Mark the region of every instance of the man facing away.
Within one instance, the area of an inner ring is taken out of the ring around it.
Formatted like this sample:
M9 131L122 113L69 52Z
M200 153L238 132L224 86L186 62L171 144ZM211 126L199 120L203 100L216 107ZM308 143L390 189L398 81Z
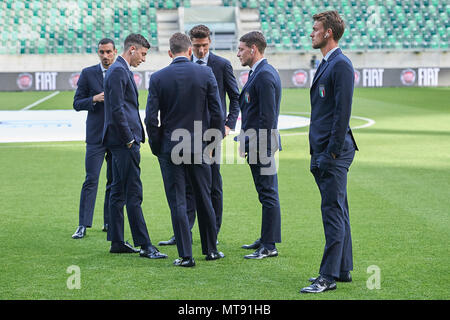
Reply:
M311 118L309 134L311 161L310 169L314 177L321 194L321 211L326 241L318 278L310 278L311 285L302 289L301 293L317 293L336 289L336 281L348 282L352 280L350 272L353 268L352 248L347 195L347 174L355 154L358 149L349 125L354 85L354 70L351 62L342 52L338 46L338 42L344 33L345 26L344 22L336 11L327 11L313 16L314 21L313 30L311 36L313 48L320 49L323 56L323 60L316 71L310 91L311 107Z
M203 25L196 25L189 32L189 36L192 43L192 52L191 61L205 67L211 68L217 81L221 103L223 116L225 120L225 133L227 136L230 130L234 130L239 114L239 91L236 79L230 62L210 51L211 40L209 27ZM212 183L211 196L215 214L217 235L219 232L222 224L223 208L223 200L222 177L220 173L220 163L211 163L211 169ZM192 230L195 220L195 200L192 191L192 186L188 182L186 191L187 201L187 209L190 228ZM175 236L167 241L161 241L159 245L175 245ZM226 94L230 101L228 115L227 113Z
M187 267L192 267L196 265L192 253L192 238L187 214L186 185L187 178L191 182L197 210L202 252L206 256L206 260L216 260L224 257L223 252L218 252L216 246L217 236L214 210L211 199L211 173L210 164L206 163L205 156L211 153L205 150L206 144L203 138L210 133L215 133L215 141L223 139L224 129L224 120L217 86L217 82L211 69L203 67L190 61L192 50L190 39L186 34L176 33L169 40L170 47L169 55L173 60L171 64L159 71L152 74L150 81L145 122L152 153L157 156L159 161L167 199L170 208L173 229L178 252L180 258L174 261L174 266ZM160 122L157 116L160 112Z
M106 171L107 179L104 203L104 218L103 231L107 231L109 220L109 198L112 179L111 152L101 143L104 124L104 98L103 81L107 70L114 61L117 51L113 40L104 37L98 44L98 49L97 53L100 60L100 63L82 70L78 81L77 88L74 98L73 106L76 111L87 110L88 112L86 123L86 146L85 165L86 177L82 187L80 199L79 214L79 226L71 238L78 239L83 238L86 234L86 228L90 228L92 224L99 179L99 176L104 158L108 167Z
M167 255L160 253L151 243L141 206L142 200L142 185L140 177L140 144L145 141L144 131L139 113L138 92L130 66L137 67L140 63L145 62L150 43L140 34L130 34L125 40L123 53L107 71L104 82L105 92L105 122L102 143L111 150L113 157L113 181L110 196L110 224L107 238L111 243L110 253L133 253L140 252L140 256L152 259L166 258ZM124 214L123 210L125 205L132 235L135 246L141 246L140 251L124 241Z

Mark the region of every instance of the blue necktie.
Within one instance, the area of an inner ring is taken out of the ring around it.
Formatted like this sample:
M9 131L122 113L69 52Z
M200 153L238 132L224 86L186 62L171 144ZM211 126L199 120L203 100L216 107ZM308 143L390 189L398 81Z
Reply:
M317 69L314 75L314 80L318 75L321 68L322 68L326 61L327 60L323 59L322 60Z
M200 65L206 64L205 63L205 62L201 60L197 60L196 63Z

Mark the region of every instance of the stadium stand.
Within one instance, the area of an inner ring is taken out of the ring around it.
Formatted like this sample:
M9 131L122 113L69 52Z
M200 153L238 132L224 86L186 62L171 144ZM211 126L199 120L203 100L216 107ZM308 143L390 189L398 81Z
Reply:
M214 15L211 15L211 7L203 7L191 8L185 8L183 17L184 31L186 34L194 25L203 24L207 25L212 32L211 37L212 42L211 45L215 50L233 50L236 45L236 39L238 35L236 28L236 22L235 9L228 7L218 7L214 9Z
M1 37L0 54L11 54L88 53L95 52L98 42L101 38L108 37L114 39L118 45L122 43L125 36L132 32L138 32L144 35L154 47L158 47L156 14L157 10L162 9L172 10L181 6L190 7L190 0L158 1L136 0L128 1L114 0L110 1L92 0L65 1L53 0L43 1L33 0L5 0L0 3L0 23Z
M356 0L327 0L323 1L303 0L223 0L224 6L231 6L238 5L242 8L250 8L259 10L261 29L266 36L269 44L273 46L278 50L311 50L311 43L309 37L312 26L311 16L316 13L327 10L338 10L346 22L347 27L340 44L343 49L356 50L387 49L449 49L450 20L450 3L445 0L390 0L380 1L370 0L366 1Z
M333 9L338 10L345 19L347 27L340 44L343 49L359 51L372 50L441 50L448 51L450 39L450 3L446 0L323 0L221 0L224 7L237 7L244 11L257 11L261 31L265 34L270 47L278 51L294 51L305 52L312 50L309 35L312 28L312 15L321 11ZM95 52L98 40L104 37L110 37L120 45L126 35L132 32L139 32L148 38L154 48L161 47L158 37L159 22L156 15L160 11L175 11L179 8L194 8L195 0L171 0L163 1L133 0L129 1L113 0L109 1L93 0L62 1L54 0L43 1L33 0L5 0L0 3L0 24L1 36L0 54L56 54L90 53ZM237 38L242 31L238 29L234 33Z

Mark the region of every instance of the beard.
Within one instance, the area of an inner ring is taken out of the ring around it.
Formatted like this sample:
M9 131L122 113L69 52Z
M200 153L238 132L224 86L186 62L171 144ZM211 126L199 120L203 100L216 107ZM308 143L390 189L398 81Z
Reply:
M251 58L250 58L246 60L241 60L241 65L245 67L245 66L249 66L251 62Z
M322 39L322 41L318 43L314 44L312 44L312 48L315 49L319 49L323 47L327 44L327 40L326 39Z

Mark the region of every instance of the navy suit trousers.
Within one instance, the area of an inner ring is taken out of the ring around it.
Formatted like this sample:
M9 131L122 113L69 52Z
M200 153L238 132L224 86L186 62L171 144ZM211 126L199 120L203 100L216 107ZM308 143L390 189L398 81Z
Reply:
M113 181L110 194L110 226L108 229L108 241L124 241L124 215L123 208L126 205L128 219L135 247L136 246L142 246L151 245L151 243L146 224L141 207L143 195L142 185L140 177L140 146L134 142L130 149L125 146L113 147L110 148L113 155Z
M281 216L278 192L278 182L276 173L271 175L262 174L262 169L267 167L270 165L254 164L249 164L256 189L258 193L258 197L262 207L261 240L262 244L272 244L281 242Z
M315 179L321 194L321 204L322 218L326 241L322 260L319 272L322 275L326 275L338 278L340 274L353 270L352 245L347 194L347 174L355 154L355 149L343 152L338 159L332 159L330 155L324 153L311 155L311 171ZM318 164L322 161L328 163L325 165Z
M220 164L215 163L210 165L212 182L211 189L211 199L214 210L215 216L215 222L217 234L219 233L222 224L223 206L222 178L220 172ZM195 203L195 199L192 188L190 180L188 180L186 193L187 203L187 212L188 216L191 230L195 222L195 214L196 210Z
M100 172L104 160L105 158L107 166L106 173L106 178L107 178L103 212L104 216L104 224L109 224L109 199L112 180L112 156L110 151L105 147L100 144L87 144L86 146L85 165L86 177L81 190L79 212L79 224L88 227L92 226L93 217L96 199Z
M200 236L202 247L202 253L205 255L217 250L216 245L217 236L215 226L215 215L211 200L211 171L208 164L183 164L177 165L173 164L170 158L170 153L158 156L167 199L171 212L172 223L178 251L180 257L192 257L192 243L191 228L187 212L188 205L186 198L187 179L190 180L195 201L195 206L197 211Z

